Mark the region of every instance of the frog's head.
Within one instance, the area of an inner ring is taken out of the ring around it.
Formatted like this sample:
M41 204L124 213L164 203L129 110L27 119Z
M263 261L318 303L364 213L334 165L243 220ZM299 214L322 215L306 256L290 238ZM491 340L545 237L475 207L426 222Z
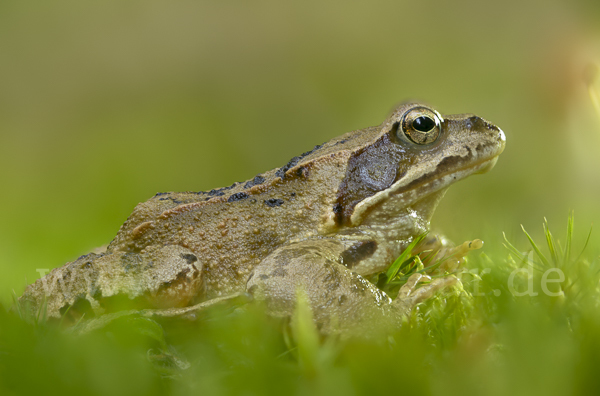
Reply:
M451 115L443 116L430 107L419 103L409 103L400 106L375 130L369 142L353 152L348 164L345 178L338 193L338 223L353 227L361 224L387 228L399 218L414 217L411 227L424 230L428 228L428 223L437 203L449 185L472 174L486 172L492 168L505 145L505 135L499 128L480 117L470 114Z

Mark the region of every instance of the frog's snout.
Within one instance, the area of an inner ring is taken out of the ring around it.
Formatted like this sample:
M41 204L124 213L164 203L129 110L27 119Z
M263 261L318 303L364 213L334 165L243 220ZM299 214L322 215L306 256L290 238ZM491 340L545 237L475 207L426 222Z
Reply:
M466 121L466 128L472 131L477 131L483 134L484 138L488 143L481 146L480 156L484 158L489 158L487 161L483 162L483 166L474 174L480 174L485 173L492 169L495 165L499 156L503 151L505 147L506 137L503 131L499 127L480 117L476 116L471 116Z
M470 116L465 121L465 126L467 130L483 132L486 136L487 139L494 141L498 146L496 155L501 154L505 147L506 137L504 133L500 128L488 121L483 118L476 116Z
M504 133L500 128L484 119L479 117L475 117L479 119L478 123L484 128L482 129L486 129L494 134L499 143L502 145L502 150L504 147L504 145L506 141L506 138Z

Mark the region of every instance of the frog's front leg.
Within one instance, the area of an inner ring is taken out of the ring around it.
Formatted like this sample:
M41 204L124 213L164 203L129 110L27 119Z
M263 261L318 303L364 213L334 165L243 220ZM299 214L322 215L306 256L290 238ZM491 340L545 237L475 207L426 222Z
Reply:
M310 240L284 246L273 252L256 267L247 284L247 290L257 300L264 302L269 313L275 316L291 316L295 308L298 289L302 289L306 295L316 323L322 333L347 333L372 335L375 329L384 331L400 325L404 314L417 303L422 301L419 290L404 291L406 295L394 301L373 284L344 266L340 257L345 248L342 242L334 240Z

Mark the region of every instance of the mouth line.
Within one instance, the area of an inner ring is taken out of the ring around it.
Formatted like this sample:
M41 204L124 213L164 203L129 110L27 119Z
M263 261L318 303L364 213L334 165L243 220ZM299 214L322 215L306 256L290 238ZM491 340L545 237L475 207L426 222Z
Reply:
M458 180L462 179L472 174L482 174L492 169L496 162L500 153L472 164L454 169L438 174L433 175L429 173L423 175L404 186L393 192L393 195L398 195L414 189L420 188L426 185L431 184L450 175L457 174L461 176ZM482 168L471 172L467 172L477 168Z
M354 212L351 216L350 223L352 225L358 224L372 207L378 203L395 196L395 197L412 192L420 197L419 199L443 189L456 181L463 179L486 167L488 171L495 163L502 150L500 150L493 155L473 164L456 168L440 174L432 175L431 173L425 174L403 186L396 189L392 188L381 192L364 200L357 205ZM452 175L456 175L452 179L442 180ZM441 183L435 186L436 181ZM424 192L423 189L430 190Z

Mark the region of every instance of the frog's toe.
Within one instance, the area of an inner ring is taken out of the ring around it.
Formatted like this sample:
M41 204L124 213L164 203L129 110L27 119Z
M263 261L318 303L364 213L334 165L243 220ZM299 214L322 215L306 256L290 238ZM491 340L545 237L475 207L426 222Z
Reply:
M461 282L455 276L447 276L433 279L427 275L421 274L413 274L408 280L406 284L400 289L397 299L394 301L394 305L401 308L404 313L410 312L416 305L421 303L432 297L442 290L455 285Z

